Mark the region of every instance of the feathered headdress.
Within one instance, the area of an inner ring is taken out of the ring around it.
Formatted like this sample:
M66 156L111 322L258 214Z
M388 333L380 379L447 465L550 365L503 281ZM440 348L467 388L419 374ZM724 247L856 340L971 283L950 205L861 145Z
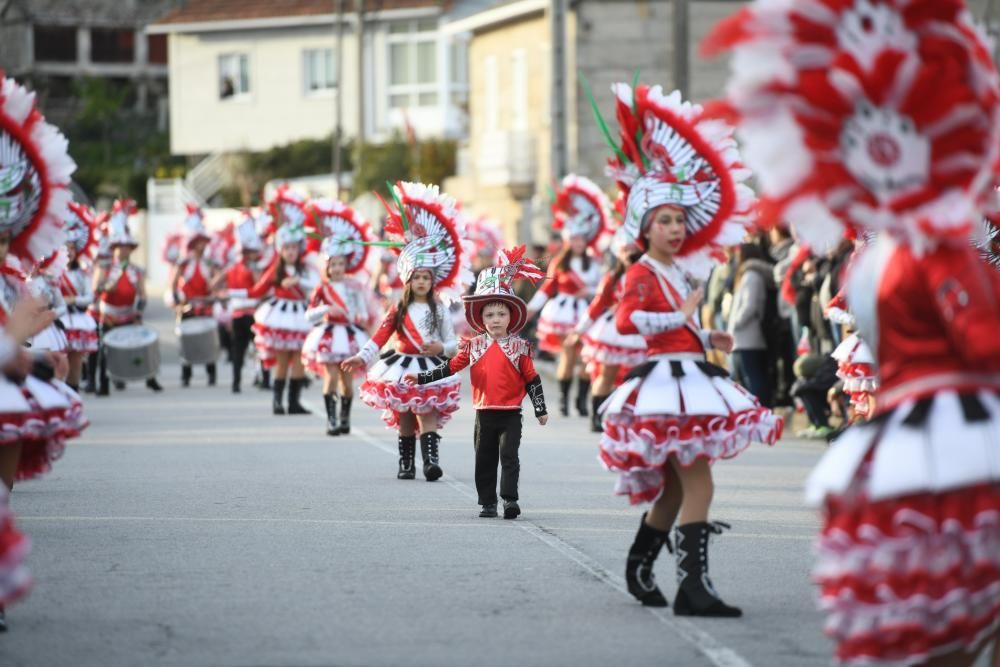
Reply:
M1000 223L994 221L989 218L983 218L983 231L979 245L983 256L987 261L996 267L1000 269Z
M474 253L478 256L488 257L491 264L498 260L498 254L504 242L503 234L498 224L486 216L481 216L473 220L469 220L466 226L466 238L472 241Z
M517 333L527 321L527 306L514 290L514 280L519 279L526 279L534 283L545 278L545 274L529 259L525 257L526 247L522 245L513 249L500 251L498 264L482 271L478 277L475 294L463 297L468 324L476 331L483 334L486 330L482 318L483 308L490 303L501 302L507 305L510 310L511 318L508 333Z
M186 214L183 225L183 234L188 247L194 243L201 240L210 240L211 238L204 225L204 215L201 209L197 205L191 204L186 204Z
M603 191L592 180L571 173L563 178L552 205L554 219L553 230L562 232L563 237L583 236L591 247L596 246L601 237L611 226L611 203Z
M385 229L387 235L401 240L397 241L371 243L399 248L397 267L403 281L407 283L415 270L426 269L433 273L435 290L455 291L472 282L473 277L468 265L470 253L464 248L465 228L464 220L453 199L440 192L437 186L406 182L398 182L390 187L393 204L383 203L388 213Z
M31 263L36 263L49 256L65 243L63 229L64 219L71 196L68 186L76 166L68 153L68 142L58 129L46 122L35 106L35 95L0 71L0 230L11 234L11 253Z
M371 241L370 226L358 211L338 200L332 199L319 199L310 204L311 211L323 238L319 249L326 260L333 256L344 256L347 264L345 273L352 274L364 268L371 248L363 242ZM318 243L318 238L310 241Z
M276 224L275 243L278 247L291 244L305 244L308 228L314 228L314 223L305 199L290 189L286 184L278 188L274 196L267 204L267 209Z
M129 225L129 217L138 212L135 202L130 199L118 199L113 203L108 222L108 241L110 247L121 245L136 247L138 243L132 235Z
M73 245L77 258L87 255L96 243L97 225L93 212L85 205L74 202L70 202L67 206L63 227L66 238L66 243Z
M609 162L608 172L626 195L624 229L639 245L646 246L643 236L651 212L665 204L685 210L686 237L676 256L681 268L703 280L722 256L721 249L741 242L752 219L755 200L754 192L744 184L752 174L742 166L732 127L723 121L706 117L701 106L684 101L678 91L667 95L657 86L618 83L612 86L616 101L616 114L620 128L618 142L613 139L593 100L592 105L600 126L615 155Z
M990 192L1000 147L998 104L1000 83L987 43L960 0L803 0L779 2L759 0L718 25L702 46L706 54L733 50L733 70L726 103L718 112L737 121L749 164L759 176L763 189L762 216L769 220L787 219L813 248L821 252L840 242L846 226L887 232L918 249L941 238L968 239Z

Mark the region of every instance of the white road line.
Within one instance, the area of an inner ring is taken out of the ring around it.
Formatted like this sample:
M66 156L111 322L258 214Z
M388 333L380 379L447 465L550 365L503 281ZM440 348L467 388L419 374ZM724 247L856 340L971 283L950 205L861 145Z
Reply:
M662 610L647 609L654 617L697 650L715 667L752 667L750 662L731 649L725 646L708 633L689 621L675 617ZM628 592L623 578L610 572L581 550L558 537L552 532L529 520L519 519L514 523L517 527L570 560L596 579L623 595L633 599ZM382 442L363 429L352 426L352 433L371 446L397 457L399 452ZM449 486L461 494L478 501L477 493L469 485L445 475L442 479Z

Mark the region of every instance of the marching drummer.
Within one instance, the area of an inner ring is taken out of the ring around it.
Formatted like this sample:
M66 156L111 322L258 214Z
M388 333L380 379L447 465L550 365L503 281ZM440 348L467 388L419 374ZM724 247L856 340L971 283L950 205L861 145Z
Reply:
M99 324L104 333L118 326L140 323L146 303L146 298L143 269L130 262L131 254L138 245L128 228L128 216L136 212L134 200L119 200L114 203L109 221L109 245L113 254L112 263L107 267L100 267L95 276L94 290L98 297ZM98 396L110 395L106 355L102 349L99 362L99 381ZM147 379L146 386L157 393L163 389L155 376ZM116 388L123 389L125 385L116 383Z
M203 225L203 215L200 209L188 204L188 214L184 222L184 236L187 255L174 268L171 286L174 301L180 321L198 317L213 318L212 286L216 278L216 271L204 255L211 238ZM182 364L181 385L188 388L192 375L192 365L185 360ZM217 369L215 360L205 364L209 387L216 385Z
M229 312L232 319L232 335L230 339L230 352L233 373L232 386L232 393L240 393L244 359L254 336L252 329L254 322L254 316L259 300L248 295L259 279L262 272L258 266L263 246L253 218L248 216L235 229L240 256L239 261L218 276L216 281L222 294L228 301Z

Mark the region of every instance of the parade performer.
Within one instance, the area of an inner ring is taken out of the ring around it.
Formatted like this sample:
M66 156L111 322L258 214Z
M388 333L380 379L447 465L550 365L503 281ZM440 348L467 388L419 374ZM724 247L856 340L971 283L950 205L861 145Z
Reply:
M235 227L235 233L239 255L238 261L224 271L222 283L219 288L227 304L231 322L230 351L230 360L232 364L232 393L240 393L243 367L247 350L253 341L254 316L260 301L250 296L250 292L262 276L258 266L262 248L262 243L253 219L248 216Z
M90 280L90 291L93 292L95 274L102 268L109 268L113 259L108 239L108 220L110 216L109 211L95 212L95 249L92 257L81 258L86 273ZM87 383L83 391L96 394L99 371L99 360L101 337L99 303L95 293L91 302L86 311L98 324L97 331L97 339L98 351L89 353L86 361Z
M594 297L601 275L599 262L594 254L598 242L610 225L610 203L606 195L590 180L580 176L568 175L563 180L553 205L554 220L553 229L562 232L564 243L562 251L550 262L547 279L528 304L529 319L540 311L537 329L538 345L541 350L559 356L557 378L560 389L560 412L563 417L569 415L569 396L574 377L578 375L577 411L582 416L588 416L589 379L581 366L578 371L579 343L568 345L567 340L580 320L584 317L590 300Z
M41 332L26 342L32 349L56 352L65 358L69 343L64 332L65 328L64 320L68 311L60 287L60 278L68 263L64 248L60 248L34 268L27 282L27 288L33 297L40 299L46 309L51 310L55 315L53 322Z
M530 398L535 415L541 425L547 424L547 413L541 380L532 363L530 343L516 335L527 321L526 304L514 293L513 280L523 278L536 282L546 275L524 256L525 245L508 251L500 251L499 264L481 272L473 295L463 297L467 320L478 336L461 342L457 356L435 368L416 374L408 374L404 379L410 384L424 385L450 377L469 366L476 412L475 433L475 477L481 518L497 518L497 465L501 464L500 495L504 502L504 519L513 519L520 515L518 486L520 471L519 450L522 432L521 404L527 394Z
M989 270L969 241L991 196L1000 144L1000 82L986 38L974 24L964 2L851 0L837 3L754 3L714 30L706 44L711 50L733 47L735 63L728 106L719 111L738 120L747 152L763 186L762 212L788 220L817 253L830 249L846 232L878 234L849 269L844 293L863 339L870 344L878 365L880 386L870 421L851 427L835 441L807 481L807 498L824 509L814 574L838 663L849 665L971 665L1000 626L1000 273ZM1000 651L994 650L993 664L1000 664ZM740 65L753 59L753 71Z
M438 297L456 298L472 278L463 244L464 222L453 200L439 191L437 187L417 183L399 182L390 189L395 205L388 207L387 235L403 238L402 242L391 242L400 249L397 265L404 287L399 303L390 308L380 326L358 355L345 360L341 367L348 371L371 365L382 348L394 334L397 340L396 349L385 353L370 369L360 389L361 400L371 407L383 410L383 420L389 427L398 429L399 465L397 478L414 480L416 435L419 430L424 477L433 482L443 475L439 457L440 429L460 404L460 378L452 377L417 387L405 385L401 379L407 372L431 370L456 353L457 343L450 317Z
M113 255L111 264L106 267L100 266L94 276L94 291L98 298L99 323L102 336L115 327L140 323L146 305L145 270L131 262L131 255L138 245L129 228L128 217L137 211L133 200L120 199L114 202L108 224L108 245ZM99 361L99 381L98 396L108 396L110 392L106 357L102 350ZM163 389L154 375L146 381L146 387L158 393Z
M341 362L358 354L368 339L366 330L375 319L365 298L366 284L351 277L364 270L370 246L364 244L371 240L368 223L353 209L336 200L321 199L312 203L311 207L318 226L325 238L321 246L323 279L311 296L306 318L315 325L307 337L302 351L303 363L314 374L323 378L323 394L327 417L326 434L333 436L350 433L350 415L354 392L353 374L340 368Z
M64 320L69 369L66 382L76 391L81 381L84 358L98 351L99 346L96 321L88 311L94 300L91 271L85 264L96 243L96 222L91 212L86 206L72 202L68 206L64 226L68 264L60 280L60 288L67 310Z
M203 213L198 207L189 204L184 222L183 240L184 254L173 270L171 280L171 291L178 316L178 322L194 318L214 318L214 309L213 286L216 282L217 273L215 267L206 256L206 250L211 239L203 224ZM182 361L181 387L189 387L193 372L191 364ZM209 386L215 386L217 377L217 367L214 361L206 364L206 372Z
M878 388L878 379L874 356L870 348L858 334L856 320L849 311L843 289L830 303L825 310L826 317L833 324L847 328L850 332L831 355L838 363L838 377L843 381L843 390L850 400L851 415L847 415L849 422L867 419L874 408L875 394Z
M280 189L270 204L273 218L280 223L274 235L278 257L248 294L251 298L266 299L256 310L254 320L255 346L265 367L274 369L273 388L273 415L305 415L311 412L300 403L301 394L305 384L305 373L300 352L311 326L305 316L309 296L319 282L319 274L304 261L306 234L305 224L309 214L304 200L286 189ZM283 400L286 383L288 388L288 408L286 413Z
M618 331L615 316L617 306L624 297L624 274L641 254L639 247L629 240L623 230L619 229L612 241L617 267L603 276L596 295L589 305L585 315L576 326L567 343L574 346L578 339L582 344L581 359L589 370L592 381L591 426L593 432L603 432L603 427L598 409L630 369L646 361L647 351L644 338L640 335L626 335Z
M708 520L714 485L711 463L738 455L753 442L774 443L781 435L782 423L749 392L731 380L724 370L706 361L706 351L713 348L729 353L734 339L725 332L702 330L696 316L704 293L693 281L706 279L721 248L741 243L755 199L742 181L750 175L741 168L732 129L720 122L702 119L702 107L683 101L677 91L666 96L659 86L634 88L622 83L614 85L621 145L611 142L617 155L608 171L628 194L624 229L646 253L625 273L624 297L616 311L616 326L621 333L644 336L650 360L632 371L628 379L605 401L600 456L607 468L619 474L617 493L629 496L633 503L654 503L644 516L627 558L626 577L629 591L646 606L667 606L667 601L655 584L653 565L675 522L678 588L674 603L675 615L740 617L742 611L724 603L712 585L708 571L708 539L728 525Z

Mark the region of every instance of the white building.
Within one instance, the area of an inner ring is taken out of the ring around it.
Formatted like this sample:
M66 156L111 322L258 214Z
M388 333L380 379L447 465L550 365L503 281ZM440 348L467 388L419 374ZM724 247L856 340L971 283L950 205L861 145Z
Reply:
M259 151L300 139L327 137L333 132L339 107L345 137L381 141L396 132L424 137L457 137L464 133L467 96L465 37L445 34L437 29L442 20L442 3L431 0L363 1L361 22L354 2L344 2L343 44L338 44L337 3L331 0L245 0L237 4L228 0L193 0L187 6L170 13L148 28L148 33L168 35L171 151L179 155L199 155L247 150Z

